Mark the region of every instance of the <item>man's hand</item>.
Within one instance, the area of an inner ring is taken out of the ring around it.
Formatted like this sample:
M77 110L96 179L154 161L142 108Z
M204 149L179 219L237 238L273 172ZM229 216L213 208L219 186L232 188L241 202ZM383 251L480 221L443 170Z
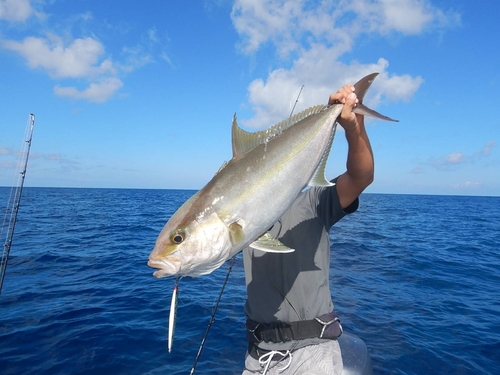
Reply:
M351 84L346 84L340 89L335 93L331 94L329 100L329 105L340 103L338 104L344 104L342 112L338 119L339 124L347 131L359 129L361 123L363 126L364 116L355 114L353 111L357 104L358 100L356 95L354 86Z

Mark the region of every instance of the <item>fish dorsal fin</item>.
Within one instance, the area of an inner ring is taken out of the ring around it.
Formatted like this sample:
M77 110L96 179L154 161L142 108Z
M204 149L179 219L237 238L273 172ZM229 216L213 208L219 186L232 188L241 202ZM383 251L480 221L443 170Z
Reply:
M295 250L288 247L275 238L273 235L267 232L255 241L250 244L249 246L254 249L266 252L279 253L287 253L295 251Z
M232 139L233 157L237 157L262 144L267 142L288 128L307 117L318 113L329 107L325 105L319 105L317 106L311 107L273 126L266 130L250 133L240 128L237 123L236 116L234 114L232 125Z
M299 122L305 118L317 114L330 107L327 105L317 105L304 110L297 114L285 120L284 120L268 129L268 131L274 135L276 135Z
M225 160L219 169L214 175L214 176L221 172L225 167L228 163L227 160L226 162Z
M330 151L333 143L333 139L334 139L337 126L337 123L335 123L329 140L329 143L316 170L313 175L308 185L311 186L333 186L334 184L329 181L325 178L325 170Z
M244 154L250 150L256 147L265 141L266 137L265 131L256 132L252 133L246 131L240 128L237 123L236 113L233 117L232 126L232 142L233 158L237 157Z

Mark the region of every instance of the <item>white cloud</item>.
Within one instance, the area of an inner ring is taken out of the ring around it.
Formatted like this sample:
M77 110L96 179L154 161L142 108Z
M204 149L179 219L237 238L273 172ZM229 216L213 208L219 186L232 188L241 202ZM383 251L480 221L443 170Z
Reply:
M490 141L479 151L474 154L475 156L479 157L483 156L485 157L490 155L491 154L491 150L497 146L497 142L495 141Z
M425 163L422 165L427 165L432 167L438 170L448 170L464 165L478 162L485 158L490 156L492 149L496 147L497 143L496 141L490 141L480 150L476 152L469 154L462 152L457 151L440 158L431 158Z
M125 63L120 66L122 70L127 72L131 72L136 69L147 64L151 63L153 60L152 56L148 53L144 51L144 47L142 45L138 45L134 47L124 47L122 50L122 54L126 56Z
M0 146L0 155L11 155L13 151L9 148L4 147Z
M49 167L50 166L77 166L80 164L75 160L71 159L60 153L31 152L29 156L30 162L30 169L33 168L37 169L42 165ZM25 153L20 150L15 150L11 148L0 146L0 171L19 171L22 166L22 161L25 157Z
M287 50L294 49L296 44L293 38L298 12L302 11L303 5L303 0L294 1L280 0L237 0L233 7L231 15L234 25L239 34L244 38L242 45L242 49L247 53L252 53L259 49L260 45L266 42L270 39L274 39L280 46L280 50Z
M50 76L54 78L79 78L92 77L107 73L114 73L113 63L108 59L100 61L104 53L104 46L97 40L89 37L76 39L65 45L62 38L52 34L46 38L28 37L20 42L9 40L3 41L3 47L18 53L26 59L27 63L30 68L41 68L47 71Z
M335 50L318 45L303 54L294 64L291 69L278 69L271 72L268 76L266 81L259 79L252 82L249 87L249 101L253 108L255 115L252 119L240 121L246 126L253 128L261 128L270 126L288 116L297 97L298 89L304 84L305 86L300 96L295 113L310 106L327 102L328 97L333 88L341 86L349 82L354 83L362 77L374 72L380 72L364 103L374 108L384 97L389 100L405 100L411 98L423 81L421 77L413 78L407 75L400 76L394 75L390 76L386 71L389 63L384 59L379 59L376 63L368 64L353 63L349 66L336 60L336 54Z
M377 78L373 85L377 93L375 96L376 103L371 105L377 105L380 100L382 95L389 100L394 101L400 100L407 101L411 99L411 98L423 82L423 80L420 76L416 77L412 77L406 74L398 76L394 75L390 77L387 72L383 71Z
M283 0L235 0L231 15L235 28L242 38L242 50L246 53L252 53L258 50L262 44L270 41L274 43L280 52L284 52L301 48L300 40L315 43L320 41L330 46L337 45L342 42L348 45L361 33L372 33L387 34L393 32L408 34L417 34L429 27L449 27L460 23L460 16L452 11L446 12L434 7L426 0L329 0L317 1L297 0L293 1Z
M471 158L464 153L460 152L455 152L439 158L432 157L426 162L421 165L426 165L440 171L447 171L455 169L461 166L470 162Z
M74 99L84 99L91 102L100 103L107 101L123 86L123 82L119 79L115 77L104 78L101 82L95 83L91 83L85 90L79 90L75 87L67 87L55 86L54 91L58 96L71 98Z
M147 35L151 42L156 43L160 42L159 38L158 38L156 30L153 28L151 28L147 30Z
M466 182L458 184L453 185L452 187L455 189L476 189L481 187L482 185L481 183L472 181L466 181Z
M123 71L130 72L139 68L145 65L157 62L158 60L165 61L172 67L175 66L167 53L164 49L168 46L170 39L165 35L157 32L155 28L149 28L141 38L140 42L133 46L124 46L121 52L122 62L118 67Z
M123 86L123 82L117 77L118 70L111 59L105 57L105 49L101 42L91 37L73 39L68 43L64 43L63 39L51 33L47 38L33 37L28 37L21 41L5 40L1 43L2 47L16 52L25 58L29 67L42 69L54 79L84 79L89 82L87 88L80 90L74 87L63 87L57 84L53 91L59 96L86 100L100 103L104 102L113 96L115 92Z
M460 16L452 12L446 13L434 7L427 0L328 0L318 1L296 0L236 0L231 15L234 26L241 38L240 48L244 54L254 53L266 43L272 43L280 57L294 58L289 69L281 68L270 72L267 78L253 81L249 86L249 101L256 115L250 120L241 122L247 126L257 128L269 126L287 116L295 99L288 96L284 97L282 93L295 93L302 85L306 86L301 96L297 110L314 104L325 103L331 90L349 82L353 83L365 75L375 72L380 72L365 102L374 107L384 98L388 100L409 100L423 83L422 77L388 74L389 62L382 58L371 64L352 63L348 65L339 61L340 56L351 50L357 37L364 33L377 33L383 35L391 33L417 34L433 27L447 27L459 23Z
M144 34L141 41L134 47L122 47L121 62L116 62L111 59L106 52L105 46L94 36L90 36L78 38L64 37L59 35L70 35L62 33L58 35L47 31L43 36L28 36L21 40L0 39L0 48L15 52L24 58L29 68L42 70L52 78L59 81L74 81L70 83L64 82L53 87L54 93L58 96L101 103L106 101L114 95L123 85L120 75L130 72L154 61L153 54L163 43L164 37L158 34L154 28L150 28ZM29 0L0 0L0 19L4 18L10 21L19 20L25 20L33 14L42 15L31 7ZM88 11L69 17L69 23L93 21L93 15ZM160 58L172 65L171 61L165 52L161 51ZM77 88L82 82L86 82L86 87ZM78 79L77 85L73 82ZM44 27L45 31L50 28Z
M0 19L5 20L11 22L24 22L35 13L34 9L32 8L29 0L0 0Z
M460 152L455 152L445 157L444 160L445 164L460 164L464 162L465 160L465 154Z
M423 31L426 27L432 23L442 23L443 13L430 5L428 1L418 0L380 0L376 1L358 0L348 2L347 8L355 12L358 16L361 23L371 31L386 34L392 32L399 32L405 34L417 34Z

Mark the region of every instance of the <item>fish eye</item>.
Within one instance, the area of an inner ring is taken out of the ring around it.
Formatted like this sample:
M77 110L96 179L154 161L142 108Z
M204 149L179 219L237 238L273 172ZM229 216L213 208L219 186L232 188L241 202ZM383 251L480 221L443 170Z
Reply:
M174 233L171 238L172 242L176 243L174 244L179 244L183 242L184 240L184 235L180 233Z

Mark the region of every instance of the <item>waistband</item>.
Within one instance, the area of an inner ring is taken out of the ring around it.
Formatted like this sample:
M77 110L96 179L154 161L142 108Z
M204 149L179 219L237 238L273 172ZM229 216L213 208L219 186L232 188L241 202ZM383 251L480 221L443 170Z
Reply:
M258 323L247 318L246 327L246 336L249 343L257 344L263 341L276 343L294 340L301 340L310 338L336 339L342 335L342 328L338 315L333 311L311 320L291 322Z

